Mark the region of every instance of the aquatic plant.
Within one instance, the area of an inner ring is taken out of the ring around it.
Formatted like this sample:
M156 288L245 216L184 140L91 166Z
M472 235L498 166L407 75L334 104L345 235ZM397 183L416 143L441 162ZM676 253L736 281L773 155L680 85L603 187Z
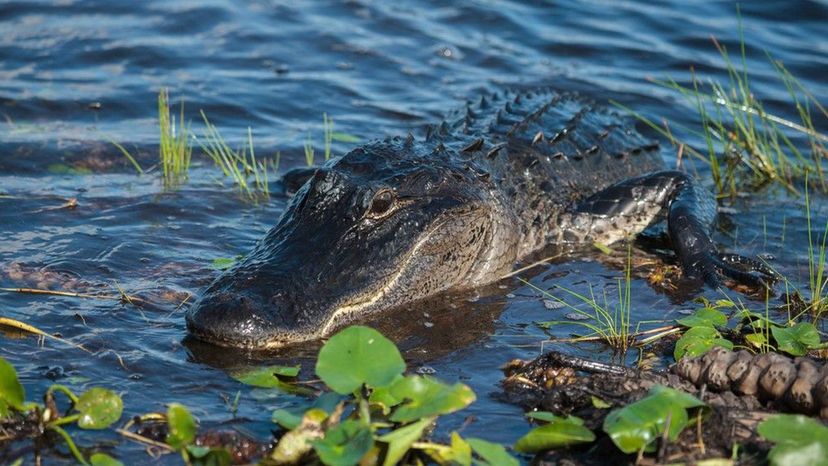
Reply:
M593 334L584 336L587 340L594 336L605 342L619 355L623 358L633 342L631 330L631 286L632 256L631 245L628 245L627 263L624 270L624 278L617 280L617 301L611 305L605 291L603 295L603 304L596 299L591 283L588 296L558 285L557 288L584 304L591 309L593 313L587 312L555 295L534 285L526 280L519 279L525 284L539 292L544 296L571 310L586 320L558 321L549 321L536 323L541 327L548 328L558 325L577 325L590 330Z
M83 465L114 465L121 464L104 453L96 453L87 461L63 426L73 425L81 429L94 430L106 429L119 420L123 411L123 403L120 397L112 391L94 386L78 396L66 386L55 384L49 387L46 392L43 405L25 401L25 390L18 378L13 366L0 357L0 420L5 420L10 430L33 423L42 428L28 433L32 437L37 438L49 432L54 433L61 437L76 460ZM71 409L65 414L58 411L56 393L62 393L70 402Z
M159 145L160 163L162 168L164 187L173 187L187 179L191 160L192 148L190 137L189 124L185 124L184 117L184 102L180 103L180 111L177 124L175 116L171 115L168 90L163 88L158 94L158 112L160 139Z
M216 126L210 122L202 109L201 115L205 125L205 130L202 139L196 138L205 154L209 156L217 167L222 171L223 175L230 178L245 198L254 202L261 199L269 199L270 195L269 189L268 168L269 163L267 159L257 161L255 155L252 134L252 130L248 127L248 137L247 146L236 150L231 149ZM277 153L276 157L277 161L281 155Z
M761 436L775 444L768 454L768 460L772 466L828 465L828 427L821 423L807 416L783 414L770 416L758 425L757 430Z
M323 113L323 148L324 160L327 161L332 157L332 145L333 141L348 143L355 143L360 141L360 138L350 134L334 131L334 122L332 118L327 115L327 113ZM303 145L303 147L307 166L313 166L315 163L315 149L310 130Z
M263 464L295 464L315 460L327 465L355 465L365 458L366 464L391 465L402 463L420 464L427 460L441 464L517 466L518 462L501 445L474 438L463 438L453 431L449 445L423 439L439 416L463 409L475 400L475 394L463 383L448 384L427 376L405 374L406 366L397 347L377 331L367 327L356 326L346 328L329 339L320 350L316 364L316 374L329 391L317 397L300 409L278 409L271 417L284 431L275 447L263 458ZM105 429L119 419L123 408L120 397L107 390L93 387L78 398L66 386L54 385L48 390L46 407L24 403L25 393L12 366L0 357L0 421L6 422L29 413L37 416L37 421L63 437L76 459L83 464L89 464L61 426L71 424L88 429ZM178 452L185 464L229 465L232 457L226 447L207 448L199 445L198 423L186 407L177 403L169 403L166 413L152 413L132 418L118 433L130 439L154 446L164 452ZM273 388L307 396L319 393L294 383L300 366L268 366L234 375L239 382L258 387ZM160 442L131 431L131 427L145 423L161 423L166 433ZM64 393L71 401L75 413L63 417L51 408L55 392ZM90 459L93 466L121 464L106 455L96 454ZM27 419L16 419L22 425L26 425Z
M704 143L705 148L699 148L675 135L667 121L662 125L616 102L614 104L630 113L678 147L680 159L683 153L687 153L709 164L717 195L734 197L744 184L756 187L775 181L796 194L795 180L810 175L818 180L819 189L823 192L828 191L823 164L828 158L828 136L815 129L814 116L828 117L828 111L781 63L768 54L768 59L779 79L790 95L790 105L799 119L798 123L767 112L762 102L752 88L747 65L744 38L740 22L740 39L741 67L734 63L726 47L713 38L713 42L723 61L729 80L723 83L710 79L701 80L692 68L688 85L669 77L663 80L653 80L657 84L677 92L697 114L700 128L679 127L687 134ZM801 150L794 135L806 138L809 151Z

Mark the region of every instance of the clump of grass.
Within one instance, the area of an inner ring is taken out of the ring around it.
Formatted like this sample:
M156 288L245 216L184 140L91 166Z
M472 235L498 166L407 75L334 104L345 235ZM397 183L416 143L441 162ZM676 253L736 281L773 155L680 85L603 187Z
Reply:
M327 113L323 113L323 152L325 161L331 160L332 155L332 145L333 141L349 143L354 143L361 141L358 137L345 133L333 131L334 123L332 118L327 115ZM303 146L307 166L313 166L315 162L315 150L312 137L309 131Z
M593 291L592 285L589 285L589 296L560 286L557 287L590 308L592 312L587 312L544 290L523 279L521 281L547 297L556 301L570 309L575 313L589 319L585 321L553 321L538 323L543 327L547 328L555 325L572 324L581 326L591 331L592 335L584 336L585 341L597 337L611 347L615 353L623 357L635 341L631 331L631 285L632 255L630 246L623 280L618 278L617 283L618 298L615 304L611 305L605 291L603 295L603 304L599 303Z
M162 88L158 96L158 107L160 138L159 151L165 188L175 186L187 179L192 153L192 147L189 137L190 133L189 124L184 124L184 104L182 100L177 127L175 115L171 116L168 91Z
M828 157L828 137L815 129L812 111L828 119L828 112L812 94L777 60L767 55L781 82L787 89L799 121L794 122L769 113L752 89L746 63L745 44L740 25L741 66L735 64L726 48L714 38L713 42L724 62L729 81L723 83L712 80L701 81L692 68L690 84L684 85L673 79L655 80L656 83L679 93L698 114L700 129L682 128L688 133L703 141L706 148L698 149L676 137L665 120L663 126L621 105L616 103L685 152L709 163L717 192L721 196L734 196L744 182L755 187L777 182L795 194L794 181L810 174L817 178L820 191L828 191L828 185L822 165ZM794 143L794 134L807 138L809 150L803 150Z
M270 162L266 159L257 160L255 154L252 135L252 131L248 126L248 137L247 146L236 150L231 149L224 139L216 126L210 122L202 110L201 115L205 125L205 131L203 139L197 139L203 151L212 159L216 166L220 168L224 176L231 178L238 187L240 194L253 202L263 199L270 199L268 173L269 169L278 164L280 153L276 155L276 163Z
M806 181L805 196L805 202L808 236L809 281L810 297L809 307L811 312L814 316L815 320L820 318L822 314L828 312L828 276L826 276L826 253L828 253L826 241L828 238L828 219L823 229L821 241L813 236L812 227L812 220L810 198L808 191L808 185Z

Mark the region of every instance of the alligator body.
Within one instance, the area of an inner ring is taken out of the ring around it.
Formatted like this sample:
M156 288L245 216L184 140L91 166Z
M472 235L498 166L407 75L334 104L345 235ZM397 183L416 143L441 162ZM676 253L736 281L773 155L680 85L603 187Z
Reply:
M733 266L733 262L748 263L746 259L718 253L708 234L716 214L712 196L681 171L665 171L657 146L626 126L618 117L577 97L544 92L489 95L451 115L442 123L428 128L426 138L396 137L369 143L310 172L277 223L244 259L218 278L187 313L188 328L196 337L222 345L254 348L275 347L325 336L342 324L383 309L404 308L408 303L451 289L471 288L498 280L511 271L518 260L553 243L612 243L666 217L672 244L687 274L713 283L723 274L745 281L755 277Z

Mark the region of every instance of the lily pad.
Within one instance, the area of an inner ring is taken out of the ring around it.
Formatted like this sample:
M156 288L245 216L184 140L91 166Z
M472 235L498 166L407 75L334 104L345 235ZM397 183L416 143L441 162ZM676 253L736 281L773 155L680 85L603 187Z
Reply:
M768 457L773 466L794 466L803 465L828 466L828 427L813 419L802 415L785 415L773 415L758 425L757 429L760 435L776 444L771 450Z
M477 438L467 438L466 440L473 450L483 461L477 464L484 466L519 466L519 461L507 452L502 445L490 442Z
M245 384L261 388L284 388L291 389L290 385L281 380L282 377L293 378L299 374L300 366L269 366L250 369L240 373L233 375L233 378Z
M405 369L405 363L396 345L375 330L365 326L351 326L333 336L320 350L316 366L316 374L334 391L341 394L350 394L365 384L374 387L386 386L396 379Z
M675 441L688 422L688 415L686 410L690 408L704 406L703 402L686 393L663 386L654 386L645 398L619 409L613 410L604 420L603 429L610 437L619 449L628 454L636 452L650 445L653 440L661 436L666 429L670 440Z
M8 415L8 407L18 410L22 410L25 399L25 391L18 379L16 371L13 366L0 356L0 418Z
M120 419L123 409L123 403L120 397L115 393L109 390L102 388L96 387L90 389L81 395L75 405L75 409L81 414L77 422L78 426L84 429L105 429Z
M542 426L534 428L516 442L514 446L516 451L524 453L534 453L551 449L583 443L589 443L595 440L595 434L589 429L583 426L583 421L576 417L571 416L565 419L557 418Z
M467 386L461 383L451 385L445 384L427 376L407 376L390 387L391 394L394 398L405 401L395 409L391 417L392 422L411 422L425 417L450 413L465 408L476 399L474 392Z
M771 332L777 344L777 348L794 356L802 356L806 354L809 349L818 346L820 343L819 333L813 324L805 322L800 322L792 327L772 327Z
M372 433L368 425L362 422L354 420L347 420L327 431L323 439L312 442L314 449L322 462L329 466L352 466L357 464L360 460L371 448L374 442Z
M194 441L197 428L195 420L187 408L180 404L176 403L170 403L167 413L167 419L169 431L166 440L169 445L178 450L182 449L189 445Z

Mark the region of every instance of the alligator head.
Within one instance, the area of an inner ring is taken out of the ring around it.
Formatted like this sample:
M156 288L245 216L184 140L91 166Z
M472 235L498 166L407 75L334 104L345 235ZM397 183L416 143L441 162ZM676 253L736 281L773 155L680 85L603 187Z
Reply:
M194 336L220 345L251 348L271 348L323 337L342 324L381 310L393 308L403 312L407 303L447 290L467 288L495 280L511 268L516 255L514 235L515 222L504 219L491 181L474 168L473 163L444 146L394 138L366 145L324 165L297 192L279 221L243 260L216 279L186 315L188 328Z

